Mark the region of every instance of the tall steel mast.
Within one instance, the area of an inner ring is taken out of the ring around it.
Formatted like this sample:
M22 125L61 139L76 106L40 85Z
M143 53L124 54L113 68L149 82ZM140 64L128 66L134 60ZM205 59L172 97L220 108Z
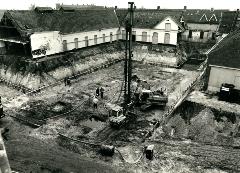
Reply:
M129 22L127 19L125 26L126 34L125 50L125 54L124 73L124 94L124 113L126 113L127 106L131 101L131 90L132 72L132 55L133 57L132 50L132 36L133 18L134 6L134 2L128 2L128 13L130 14L130 18Z

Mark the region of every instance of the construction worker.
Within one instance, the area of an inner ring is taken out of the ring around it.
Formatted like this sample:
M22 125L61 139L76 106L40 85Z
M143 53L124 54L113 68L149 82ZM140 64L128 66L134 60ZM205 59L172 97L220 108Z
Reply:
M103 99L104 93L104 88L102 87L101 86L100 91L101 99Z
M98 97L100 92L99 86L98 88L97 86L96 93L97 98Z
M0 118L4 117L3 108L1 100L1 95L0 97Z
M67 76L66 78L65 76L64 81L65 87L67 84Z
M71 81L69 77L68 76L66 83L67 81L67 85L71 86Z
M96 109L97 109L98 100L95 96L93 99L93 108Z

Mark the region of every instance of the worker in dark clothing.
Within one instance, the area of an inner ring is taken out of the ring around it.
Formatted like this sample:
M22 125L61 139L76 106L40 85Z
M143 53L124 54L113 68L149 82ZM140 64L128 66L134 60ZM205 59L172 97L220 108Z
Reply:
M0 98L0 118L3 118L4 117L3 108L1 100L1 95Z
M67 78L67 85L70 86L71 86L71 82L70 78Z
M103 100L104 92L104 88L102 86L100 89L100 95Z
M67 76L66 78L65 76L64 81L65 86L67 86Z
M97 98L98 97L100 92L99 86L98 88L97 86L96 93Z
M0 104L0 118L3 118L4 116L3 107L1 103Z

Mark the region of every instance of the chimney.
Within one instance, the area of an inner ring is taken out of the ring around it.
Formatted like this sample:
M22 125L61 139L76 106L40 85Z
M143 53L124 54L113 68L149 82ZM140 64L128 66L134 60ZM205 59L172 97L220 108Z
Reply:
M212 13L214 10L214 8L211 8Z
M56 3L56 10L59 10L61 6L60 3Z
M187 6L184 6L184 10L187 10Z
M160 10L160 6L157 6L157 10Z
M117 8L117 6L115 6L115 11Z

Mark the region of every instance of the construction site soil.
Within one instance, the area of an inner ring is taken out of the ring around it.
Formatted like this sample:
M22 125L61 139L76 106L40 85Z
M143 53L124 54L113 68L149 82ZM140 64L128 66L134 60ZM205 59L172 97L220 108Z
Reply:
M105 108L105 104L109 102L118 104L122 101L121 90L123 79L123 61L109 67L80 77L73 80L70 86L65 86L64 83L46 89L34 96L25 95L4 86L0 86L0 92L7 117L2 120L4 125L10 130L7 136L6 147L12 169L21 172L118 172L180 172L184 173L197 172L240 172L240 167L239 163L240 155L240 149L223 146L212 146L217 143L209 143L212 145L201 143L212 136L196 130L195 128L201 129L201 119L205 120L203 124L207 121L211 120L207 125L205 131L211 130L215 120L211 112L207 112L208 108L198 111L189 110L191 117L182 110L181 114L177 111L177 115L172 118L166 126L158 128L151 137L143 142L143 139L146 134L153 126L156 121L162 118L163 114L182 96L182 94L197 76L199 72L181 69L169 68L164 68L157 65L151 65L144 63L134 62L133 67L133 73L150 84L152 90L163 88L167 93L169 97L169 101L165 109L154 109L144 112L136 109L137 116L135 120L130 122L120 129L113 129L109 126L108 119L108 114ZM93 109L92 102L92 98L97 87L105 87L104 98L99 100L98 109ZM108 157L100 155L99 148L102 144L115 146L117 153L112 157ZM143 147L149 144L155 144L153 161L147 160L143 154ZM40 124L40 127L34 128L24 125L23 120L31 122L34 118L34 123ZM229 129L225 129L226 125L222 124L222 133L230 134ZM190 120L192 127L188 125ZM192 116L199 113L201 115ZM22 117L20 121L18 117Z

